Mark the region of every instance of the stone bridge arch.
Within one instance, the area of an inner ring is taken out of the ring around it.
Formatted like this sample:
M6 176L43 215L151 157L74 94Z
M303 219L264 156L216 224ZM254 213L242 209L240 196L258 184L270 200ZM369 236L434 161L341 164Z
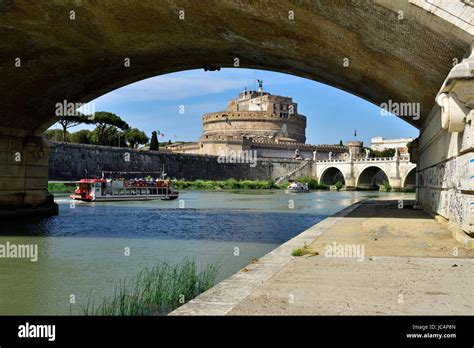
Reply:
M329 166L323 170L319 178L319 182L320 184L329 185L333 185L337 182L339 181L345 184L346 180L345 181L345 176L341 169L340 169L336 166Z
M368 189L378 188L381 184L382 185L385 181L390 182L389 174L384 166L373 164L369 164L360 169L359 173L356 178L355 182L357 188Z
M412 166L411 169L408 169L404 176L403 174L402 181L402 188L405 189L415 189L416 187L416 178L417 174L416 170L416 166Z
M153 76L190 69L218 70L223 67L259 68L287 73L325 83L354 94L377 105L389 102L418 102L420 107L420 117L402 117L406 121L421 129L432 108L438 92L452 66L453 58L462 59L472 41L472 35L462 20L456 22L456 16L441 18L419 1L402 1L380 0L351 2L339 1L294 2L289 0L249 1L215 1L211 7L189 0L178 0L174 2L101 0L96 2L60 1L29 1L11 0L0 3L1 56L2 77L0 81L0 167L4 168L0 182L0 208L24 208L52 204L47 189L48 146L42 140L42 132L55 122L55 109L58 102L85 103L122 86ZM463 16L473 14L462 7ZM71 11L76 13L73 21L70 16ZM287 16L291 10L294 20ZM20 153L22 161L15 161ZM394 80L386 76L398 76Z
M406 1L379 0L350 2L342 1L326 1L295 3L289 0L271 0L264 2L246 2L220 1L213 3L212 9L196 2L183 0L172 3L153 1L118 2L114 0L81 3L74 0L65 0L58 2L38 1L34 2L10 1L0 7L0 21L3 28L0 63L2 67L0 119L2 127L41 133L54 122L55 104L64 100L72 102L87 102L122 86L150 77L178 71L200 68L214 70L224 67L259 68L287 73L326 83L359 96L377 105L391 101L420 102L421 119L403 117L405 121L419 127L431 109L434 98L452 65L453 57L462 58L472 41L472 35L446 21L440 21L433 27L427 27L433 15L422 7ZM69 19L71 9L77 14L74 20ZM288 19L289 10L294 13L295 20ZM350 70L342 63L349 61ZM397 79L385 78L395 75Z

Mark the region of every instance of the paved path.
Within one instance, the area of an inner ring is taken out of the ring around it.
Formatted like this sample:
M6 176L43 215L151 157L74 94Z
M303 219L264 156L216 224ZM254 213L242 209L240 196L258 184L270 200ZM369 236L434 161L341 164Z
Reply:
M352 207L319 223L258 261L177 310L172 314L219 314L242 315L262 314L275 315L323 315L432 314L474 314L474 251L464 249L452 238L451 231L422 211L410 209L398 209L398 201L373 200ZM328 253L327 245L364 248L363 262L359 254L352 258L339 258L337 254ZM308 245L310 251L320 253L315 256L290 257L291 250L304 244Z

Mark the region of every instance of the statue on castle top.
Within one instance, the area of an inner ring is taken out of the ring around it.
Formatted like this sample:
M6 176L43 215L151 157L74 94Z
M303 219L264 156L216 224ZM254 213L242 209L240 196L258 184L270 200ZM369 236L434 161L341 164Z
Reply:
M329 152L328 156L330 161L331 159L332 161L332 152Z
M316 161L317 159L317 149L314 149L313 154L313 161Z

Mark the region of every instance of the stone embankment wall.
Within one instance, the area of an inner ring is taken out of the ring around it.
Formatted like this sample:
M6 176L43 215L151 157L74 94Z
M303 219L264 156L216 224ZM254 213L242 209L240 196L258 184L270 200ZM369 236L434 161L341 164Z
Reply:
M101 146L52 142L49 160L49 166L48 181L59 181L78 180L85 177L101 177L102 171L145 172L161 172L163 165L166 173L172 178L191 180L201 179L206 180L224 180L229 178L255 180L263 180L280 177L297 168L301 165L301 161L289 160L271 160L258 158L257 165L252 167L252 163L219 163L216 156L197 155L142 151L125 148L118 148ZM307 166L302 172L295 175L299 176L311 175L311 166Z

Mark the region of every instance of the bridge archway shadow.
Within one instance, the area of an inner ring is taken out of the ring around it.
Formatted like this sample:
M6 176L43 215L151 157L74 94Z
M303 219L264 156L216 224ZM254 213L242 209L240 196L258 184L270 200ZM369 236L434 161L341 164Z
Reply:
M416 187L416 168L414 168L410 170L406 176L402 185L403 188L406 189L415 189Z
M376 217L378 219L388 218L399 219L421 219L434 220L428 213L423 210L413 208L416 202L414 199L403 199L402 206L399 199L389 199L377 199L365 201L362 207L353 211L345 217L352 218L372 218ZM334 216L343 216L338 213Z
M335 167L328 167L322 174L320 178L320 183L326 185L333 185L337 183L338 182L345 184L345 181L343 173L337 168Z
M380 186L384 186L384 182L389 182L388 177L384 170L376 166L369 166L362 171L359 175L356 182L356 187L361 189L365 189L378 190Z

